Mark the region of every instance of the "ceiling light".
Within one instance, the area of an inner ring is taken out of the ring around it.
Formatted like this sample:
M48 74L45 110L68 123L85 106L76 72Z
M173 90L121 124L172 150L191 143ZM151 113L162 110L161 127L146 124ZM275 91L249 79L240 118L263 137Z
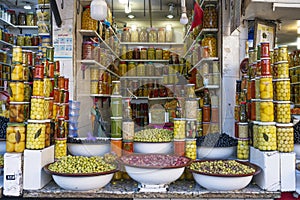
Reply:
M300 49L300 37L297 37L297 49Z
M119 3L124 4L128 4L128 0L119 0Z
M25 6L24 4L24 9L29 10L31 9L31 4L30 6L29 2L26 2Z
M185 12L181 14L180 23L184 25L186 25L188 22L188 18L186 13Z
M101 21L102 20L106 19L107 15L107 4L105 0L92 0L91 5L90 3L91 11L91 18L97 20Z
M135 16L131 14L130 14L126 16L130 19L136 18L135 17Z
M165 16L169 19L173 19L174 17L173 13L175 5L172 3L167 4L169 5L169 11L168 15Z
M126 14L131 13L131 4L129 3L125 5L125 13L128 13Z
M166 16L169 20L170 19L174 18L174 15L173 14L169 14Z

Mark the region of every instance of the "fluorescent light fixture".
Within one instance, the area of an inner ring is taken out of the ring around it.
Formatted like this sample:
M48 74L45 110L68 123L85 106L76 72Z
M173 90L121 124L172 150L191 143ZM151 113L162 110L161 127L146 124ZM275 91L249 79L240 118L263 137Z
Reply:
M169 19L173 19L174 17L174 15L172 14L168 14L166 17Z
M135 17L135 16L131 14L130 14L126 16L130 19L136 18Z
M24 4L24 9L29 10L31 9L31 4L30 6L29 2L26 2L25 6Z
M169 11L168 15L165 16L169 19L173 19L174 17L173 13L175 5L173 3L169 3Z
M288 3L273 3L273 11L275 11L276 7L279 8L300 8L300 4L298 3L290 3L286 2Z

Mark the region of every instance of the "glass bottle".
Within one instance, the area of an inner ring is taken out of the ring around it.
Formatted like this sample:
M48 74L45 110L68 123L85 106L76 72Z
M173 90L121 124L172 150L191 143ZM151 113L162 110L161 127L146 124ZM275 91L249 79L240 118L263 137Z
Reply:
M240 122L247 122L247 118L246 107L246 102L241 102L240 113L240 120L239 118Z
M123 117L124 115L124 120L128 120L132 119L132 111L129 97L128 99L125 99L125 105L124 112Z
M205 89L204 91L204 95L203 99L204 105L211 105L210 97L208 89Z

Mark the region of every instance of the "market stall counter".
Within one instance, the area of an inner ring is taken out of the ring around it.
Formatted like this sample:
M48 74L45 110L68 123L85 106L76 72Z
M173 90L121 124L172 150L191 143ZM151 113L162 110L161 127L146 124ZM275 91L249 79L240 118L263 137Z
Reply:
M132 180L124 180L122 181L113 181L109 184L103 188L94 190L84 191L76 191L66 190L62 189L52 181L43 188L39 190L24 190L23 195L24 198L133 198L151 198L168 199L172 198L177 199L196 199L203 198L205 199L210 198L229 199L233 198L248 199L273 199L282 197L280 191L266 191L261 189L257 186L253 184L248 185L246 188L240 190L230 191L210 191L200 186L193 181L179 180L171 184L170 185L168 191L164 192L159 191L143 192L138 191L138 183Z

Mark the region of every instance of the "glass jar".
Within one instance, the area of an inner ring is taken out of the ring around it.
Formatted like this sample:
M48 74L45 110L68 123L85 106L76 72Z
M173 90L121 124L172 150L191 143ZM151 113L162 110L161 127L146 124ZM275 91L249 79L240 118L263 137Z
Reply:
M112 95L120 95L121 93L121 82L119 81L112 81Z
M111 101L110 105L111 109L112 117L122 117L122 96L119 96L115 95L111 97Z
M277 62L277 77L273 77L276 78L289 78L289 63L286 61L279 61L281 62Z
M147 28L142 27L140 32L139 35L139 42L148 42L148 33L146 29Z
M186 131L185 129L186 134L186 138L195 138L196 136L197 124L197 120L195 119L186 119Z
M260 121L265 122L273 122L274 120L274 105L272 100L260 100Z
M268 150L268 151L273 150L277 150L277 144L276 129L275 122L260 122L258 125L258 149L265 151Z
M91 18L90 13L90 6L86 6L84 9L84 12L83 10L82 14L81 29L86 30L92 30L97 31L98 27L98 21Z
M172 119L174 120L174 139L185 139L186 122L185 118L176 118Z
M130 36L131 34L131 40L129 41L134 42L138 42L139 40L139 34L138 29L132 29L131 32Z
M26 24L26 14L23 12L19 12L18 17L18 25L22 25L25 26Z
M189 98L195 98L196 97L195 92L195 84L187 84L186 87L186 96Z
M131 40L131 35L129 29L130 28L125 28L123 29L122 38L122 42L130 42Z
M34 13L32 12L28 12L26 16L26 25L29 26L34 26L35 25L34 22Z
M135 62L128 62L127 71L127 76L136 76L136 68L135 70L136 67Z
M185 156L189 158L194 160L195 159L197 158L197 150L196 139L186 139L185 146Z
M157 42L157 32L155 28L151 28L149 32L149 41L150 43Z
M148 63L146 68L147 72L146 72L148 76L155 76L155 67L153 63L151 62Z
M22 48L19 46L15 46L17 47L13 47L12 60L13 63L21 63L22 61Z
M143 60L147 60L147 48L141 48L140 55L140 59Z
M291 97L290 92L291 91L290 84L290 79L278 79L275 83L276 88L275 91L275 99L279 101L290 101L290 95Z
M126 76L127 70L127 66L126 61L121 61L119 65L119 72L120 76Z
M123 121L122 124L122 134L123 140L131 140L131 142L134 138L134 122L129 120L125 120L127 121Z
M56 138L55 141L55 146L54 144L55 148L54 155L55 159L58 159L67 155L67 139L65 138Z
M217 21L218 23L218 15L217 11L216 6L215 4L208 4L204 6L206 7L204 9L203 13L204 11L203 24L203 28L217 28L218 24Z
M24 41L24 46L32 46L31 35L32 34L25 34ZM37 46L36 44L35 46Z
M26 127L24 123L7 123L6 134L6 152L15 152L22 153L24 150L25 149ZM20 139L17 139L18 138Z
M277 148L279 152L293 152L294 150L294 134L293 125L292 123L284 124L276 123L277 144Z
M33 34L31 40L32 46L38 46L40 43L40 38L37 34Z
M31 106L30 115L30 119L35 120L42 120L46 119L45 113L44 110L44 101L45 103L44 97L40 97L34 96L31 99Z
M162 60L163 58L163 52L162 48L156 48L155 53L156 55L155 56L156 60Z
M273 89L272 76L262 76L260 79L260 98L263 99L273 99Z
M128 51L126 53L126 59L130 60L133 59L133 49L128 49Z
M17 41L16 45L19 46L25 46L25 36L23 34L19 34L17 37Z
M280 47L279 45L278 52L278 61L288 61L288 46L286 45L281 45Z
M10 14L11 16L10 23L14 24L15 26L17 23L17 19L16 14L14 10L11 10Z
M194 98L192 99L188 98L190 99L186 99L185 104L185 115L187 119L196 119L197 117L197 109L199 108L198 101L198 100Z
M158 31L158 42L163 43L166 41L165 36L165 29L163 28L159 28Z
M133 53L133 59L139 60L140 58L140 49L138 48L134 48Z
M209 48L209 56L212 57L217 57L217 41L216 37L212 34L207 34L202 41L202 46L208 46Z
M249 158L249 139L244 139L240 138L238 139L237 152L237 158L243 160L248 160Z
M111 117L111 137L114 138L121 138L122 136L122 117Z
M27 121L29 117L29 102L10 102L9 107L9 122L22 123Z
M155 48L151 46L151 47L148 48L148 50L147 54L148 60L155 60Z
M257 74L261 74L263 76L268 76L272 75L271 73L271 69L270 58L263 58L260 60L260 64L259 65L259 60L257 63L257 67L256 65L258 73ZM260 65L260 67L258 66ZM260 73L259 72L260 70Z
M166 42L173 42L173 30L171 26L167 26L165 33L166 36L165 37Z
M145 72L146 68L145 70L145 66L144 63L139 63L137 66L136 72L138 77L139 76L140 77L145 76L146 73Z
M27 127L26 138L26 149L41 149L45 148L45 132L46 126L44 121L43 120L37 121L36 120L34 121L30 120L28 123Z
M278 101L276 102L275 103L275 118L277 123L289 123L291 122L291 118L290 103L289 101Z
M82 54L82 59L92 59L92 53L93 47L94 49L93 42L91 41L86 41L83 43Z

